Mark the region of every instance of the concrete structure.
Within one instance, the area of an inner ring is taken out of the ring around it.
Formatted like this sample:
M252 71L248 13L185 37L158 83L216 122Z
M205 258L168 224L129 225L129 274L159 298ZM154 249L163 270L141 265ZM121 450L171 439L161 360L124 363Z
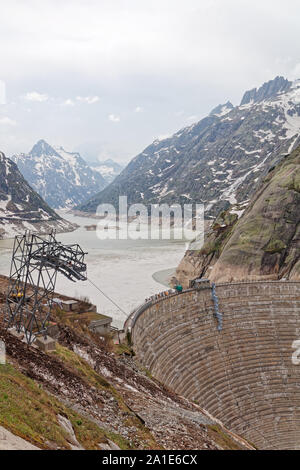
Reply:
M201 288L205 288L210 286L210 280L206 278L196 278L192 280L190 280L189 285L190 288L196 288L200 289Z
M140 361L156 378L179 394L194 400L233 431L244 437L261 449L300 449L300 363L296 349L300 336L300 282L264 281L216 285L220 311L223 315L223 330L218 332L211 289L191 290L153 302L149 302L127 321L127 325L131 330L134 348Z
M98 320L91 321L89 328L92 331L98 334L103 335L107 334L111 332L111 328L112 318L107 316L100 316L102 317Z
M13 328L9 328L8 331L18 339L21 341L23 340L25 335L24 332L18 332L14 326Z
M41 337L36 338L35 343L39 348L40 349L45 352L51 352L56 350L56 343L54 339L49 336L45 337L47 338Z
M61 303L61 307L64 311L68 312L73 311L77 312L80 308L80 302L76 300L62 300Z

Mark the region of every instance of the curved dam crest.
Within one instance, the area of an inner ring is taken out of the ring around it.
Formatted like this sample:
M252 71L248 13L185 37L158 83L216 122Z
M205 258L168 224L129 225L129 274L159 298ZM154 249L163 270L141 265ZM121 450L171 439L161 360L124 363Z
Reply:
M292 357L295 352L295 341L300 341L300 281L259 281L216 285L216 291L219 301L219 308L223 315L223 329L218 331L211 288L190 290L146 304L126 323L130 326L135 351L142 364L161 382L178 393L196 402L230 429L243 437L260 449L300 449L300 367Z

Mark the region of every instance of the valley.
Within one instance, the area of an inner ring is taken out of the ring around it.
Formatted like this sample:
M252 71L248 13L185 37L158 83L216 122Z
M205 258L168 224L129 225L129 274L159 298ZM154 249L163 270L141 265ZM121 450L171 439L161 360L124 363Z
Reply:
M58 234L57 239L65 244L79 243L87 253L88 277L102 289L128 313L146 298L160 290L164 290L164 286L155 281L152 276L158 271L177 266L185 253L185 243L180 241L160 240L99 240L94 232L90 232L85 229L85 224L97 224L98 220L91 218L82 218L74 216L65 211L59 211L60 216L71 224L75 224L80 227L72 232ZM121 329L126 317L88 282L71 283L64 276L58 275L57 288L58 292L68 292L69 296L82 297L86 296L98 307L98 311L112 317L114 325ZM9 275L11 256L11 251L13 240L0 240L0 274Z
M300 157L300 82L277 77L258 88L246 91L239 106L233 106L229 101L216 107L207 117L163 140L156 140L122 170L109 160L88 164L77 152L68 152L41 139L28 154L18 154L9 159L0 153L0 218L2 239L0 243L0 337L6 347L7 361L0 367L0 448L7 435L8 447L31 445L41 449L100 449L104 450L157 449L299 449L298 390L299 371L293 359L299 331L300 234L299 187ZM6 296L14 235L28 230L43 234L54 228L59 246L79 246L86 254L84 272L76 283L69 282L78 267L75 259L62 259L56 250L33 254L31 267L57 271L56 294L67 301L54 304L43 338L34 338L41 330L33 330L34 343L25 344L31 309L18 280L13 299ZM126 195L130 204L139 204L129 220L136 221L144 205L146 212L134 234L148 233L148 207L163 204L204 204L204 238L198 233L189 245L185 239L159 238L159 229L148 238L101 236L123 231L122 218L116 218L108 229L103 218L96 214L98 204L111 204L116 208L121 195ZM7 330L5 313L10 302L17 302L23 312L21 328L17 323ZM101 321L105 315L111 317L113 325L103 332L91 327L91 321ZM74 301L97 309L71 312ZM42 348L40 340L50 342L52 349ZM39 426L41 412L46 425ZM23 400L22 389L28 390Z

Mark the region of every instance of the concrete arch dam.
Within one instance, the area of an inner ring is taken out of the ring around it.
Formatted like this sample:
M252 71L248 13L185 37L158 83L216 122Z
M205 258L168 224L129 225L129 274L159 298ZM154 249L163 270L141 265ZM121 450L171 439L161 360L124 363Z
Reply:
M147 304L139 308L130 320L132 337L135 351L140 361L160 381L178 393L196 402L233 431L247 439L259 449L300 449L300 359L300 292L300 282L260 281L216 285L216 292L219 302L219 309L223 316L223 326L219 332L211 288L191 290Z

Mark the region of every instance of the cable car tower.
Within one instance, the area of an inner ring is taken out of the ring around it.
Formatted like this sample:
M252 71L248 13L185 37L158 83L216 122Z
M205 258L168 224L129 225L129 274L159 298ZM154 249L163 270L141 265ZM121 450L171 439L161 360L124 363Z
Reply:
M78 280L83 281L87 280L86 274L87 268L84 258L85 253L78 244L64 245L56 240L54 231L47 235L41 236L26 231L24 235L15 236L14 242L6 304L5 320L7 328L15 327L18 333L24 332L27 343L31 344L39 334L47 337L47 328L53 303L57 273L61 273L74 282Z

